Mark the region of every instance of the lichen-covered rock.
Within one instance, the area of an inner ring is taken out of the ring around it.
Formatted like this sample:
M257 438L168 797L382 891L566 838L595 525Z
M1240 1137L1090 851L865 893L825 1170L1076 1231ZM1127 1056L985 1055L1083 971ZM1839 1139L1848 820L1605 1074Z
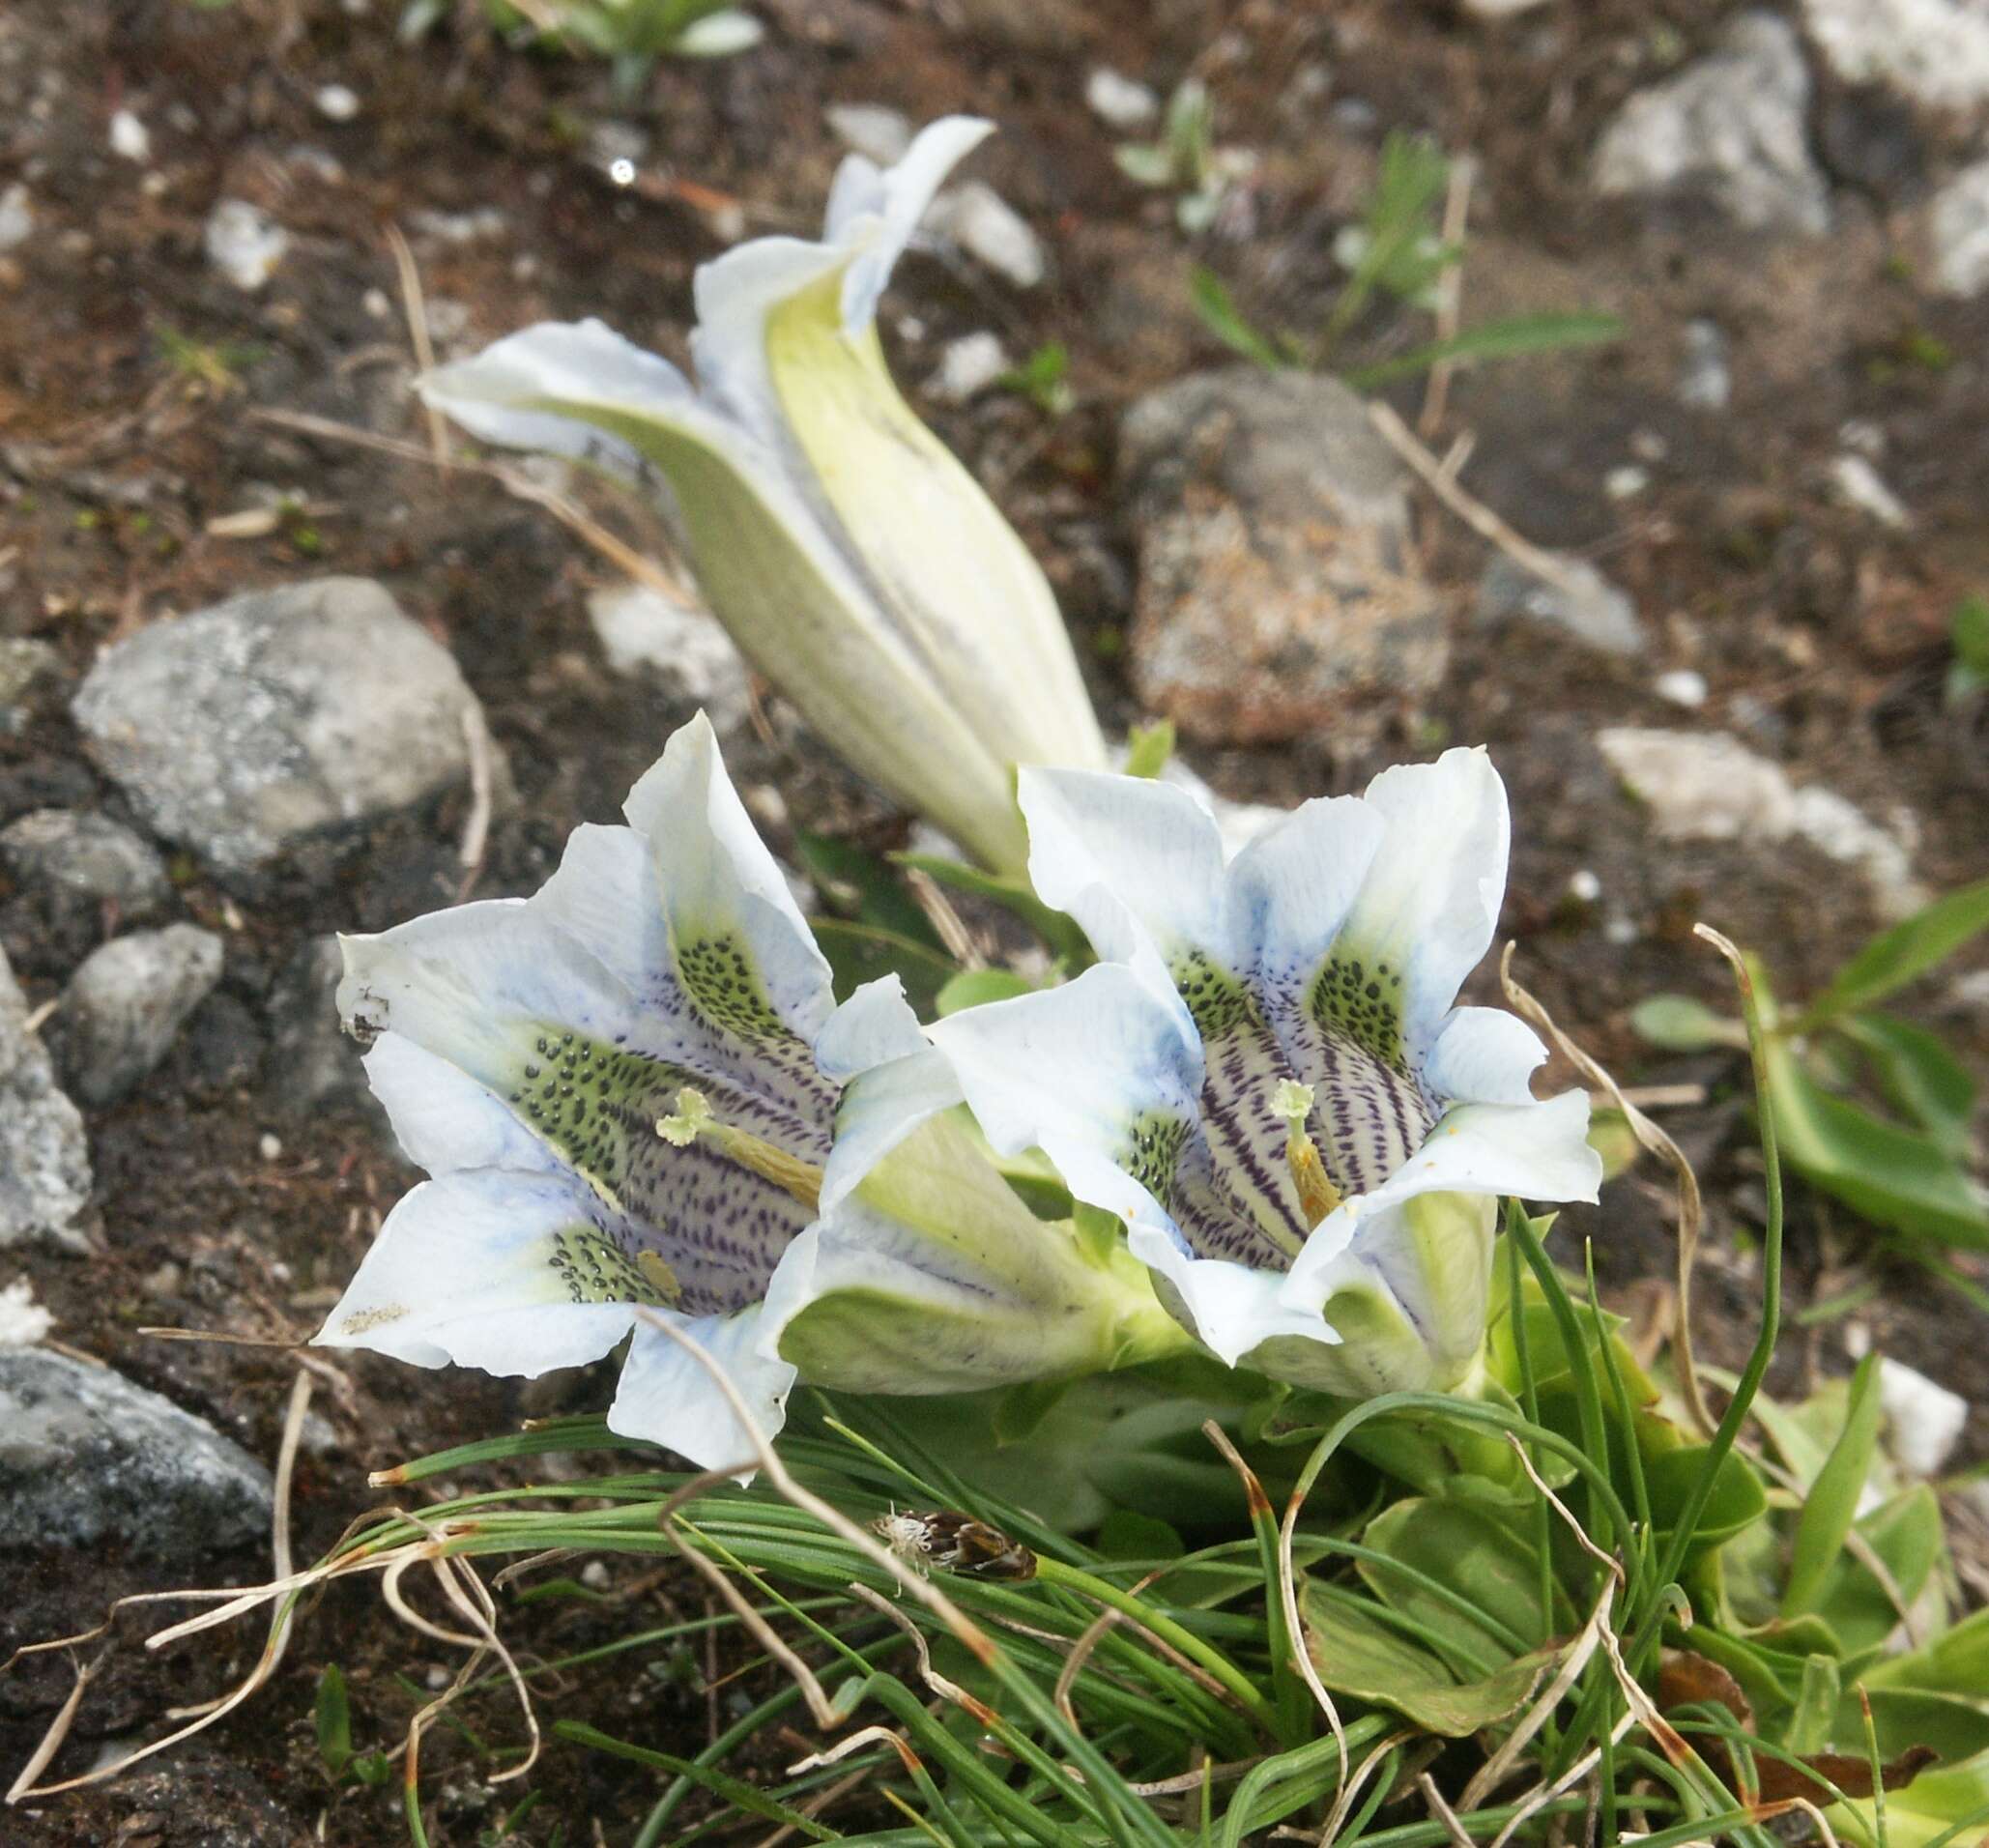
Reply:
M39 1236L80 1250L87 1244L77 1224L88 1203L93 1180L81 1113L56 1083L51 1061L38 1034L28 1028L30 1011L4 954L0 951L0 1249Z
M1879 82L1924 107L1944 110L1975 108L1989 101L1989 0L1802 0L1805 25L1833 70L1849 83Z
M1448 646L1439 603L1413 564L1405 472L1371 427L1358 396L1333 379L1239 367L1193 376L1142 398L1121 425L1120 475L1139 546L1139 577L1131 640L1132 679L1141 701L1197 739L1264 744L1320 732L1354 740L1378 727L1387 706L1435 685L1447 665Z
M241 1447L201 1420L110 1370L39 1347L0 1349L0 1551L50 1546L92 1547L114 1542L153 1557L188 1557L266 1537L272 1520L273 1489L269 1472Z
M368 579L334 577L245 594L199 613L156 622L109 650L90 673L72 706L89 753L158 835L191 848L222 882L253 894L276 868L322 879L368 822L423 801L466 777L469 726L482 726L481 710L447 650L403 615L388 592Z
M85 1103L103 1107L129 1093L165 1055L187 1019L215 987L223 967L223 946L219 937L189 924L177 924L160 931L134 932L98 947L77 968L64 996L58 1046L72 1089Z
M158 910L171 894L164 865L157 852L132 830L101 815L42 808L20 817L0 831L0 860L18 882L38 890L50 905L112 905L123 918L139 919Z
M1593 183L1602 194L1694 194L1704 197L1738 224L1752 229L1819 235L1830 227L1828 188L1807 143L1807 118L1811 82L1797 35L1785 19L1752 11L1733 19L1715 48L1667 79L1630 97L1605 130L1594 155Z

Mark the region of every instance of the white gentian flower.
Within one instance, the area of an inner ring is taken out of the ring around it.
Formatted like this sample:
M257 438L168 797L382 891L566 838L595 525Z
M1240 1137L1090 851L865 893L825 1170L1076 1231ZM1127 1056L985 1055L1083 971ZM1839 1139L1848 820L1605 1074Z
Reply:
M1103 742L1052 594L1036 562L981 488L907 405L886 370L873 321L879 295L941 180L992 125L957 116L930 125L888 171L851 155L836 173L822 242L773 236L744 244L697 272L692 349L699 384L594 321L534 326L421 381L423 398L488 442L584 457L629 478L667 484L698 579L712 608L745 652L847 760L997 869L1019 868L1025 849L1011 784L1019 763L1104 768Z
M765 1430L777 1430L795 1373L820 1384L896 1392L942 1392L1089 1371L1167 1346L1172 1329L1139 1265L1033 1219L959 1124L921 1101L935 1057L892 977L867 985L838 1008L824 960L725 773L710 726L701 717L677 734L624 806L630 825L577 828L557 872L533 898L464 904L372 937L347 938L339 1004L350 1027L372 1041L366 1068L407 1153L432 1176L399 1202L318 1340L423 1364L526 1375L595 1360L631 1337L609 1425L716 1468L749 1459L751 1448L707 1371L638 1312L680 1326L725 1368Z
M1080 921L1104 962L1063 988L966 1011L930 1029L991 1141L1005 1152L1040 1146L1079 1198L1120 1216L1168 1307L1220 1357L1310 1388L1350 1396L1456 1386L1470 1373L1484 1336L1497 1197L1593 1200L1600 1178L1580 1090L1537 1103L1528 1081L1546 1054L1529 1028L1504 1011L1453 1005L1461 983L1491 943L1507 872L1509 825L1504 789L1483 751L1452 750L1435 764L1388 769L1359 797L1311 800L1225 863L1215 822L1190 794L1158 782L1082 772L1024 771L1021 789L1037 893Z

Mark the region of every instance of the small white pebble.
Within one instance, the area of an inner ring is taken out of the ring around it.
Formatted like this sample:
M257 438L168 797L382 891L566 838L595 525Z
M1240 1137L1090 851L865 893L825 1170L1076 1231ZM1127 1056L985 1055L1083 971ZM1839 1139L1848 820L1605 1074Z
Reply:
M1650 484L1650 472L1640 465L1627 464L1610 469L1604 476L1604 490L1611 499L1622 500L1631 498L1644 492Z
M1905 506L1862 454L1847 452L1837 456L1831 466L1831 479L1841 499L1848 505L1888 527L1899 529L1910 525L1910 516Z
M591 1560L584 1565L579 1575L580 1582L589 1589L599 1592L608 1590L612 1582L611 1575L603 1561Z
M424 1679L429 1689L439 1691L448 1686L452 1678L448 1670L441 1664L431 1664L426 1671Z
M1879 1387L1882 1405L1890 1424L1892 1453L1904 1468L1919 1478L1937 1476L1947 1461L1965 1427L1969 1411L1968 1400L1904 1364L1886 1357L1881 1363Z
M1619 914L1608 919L1604 927L1604 937L1606 941L1615 946L1627 946L1637 941L1640 934L1634 921L1628 916Z
M1696 708L1704 705L1709 693L1708 683L1703 676L1694 670L1679 669L1660 674L1653 683L1655 692L1661 698L1682 707Z
M940 363L930 382L934 394L948 402L959 404L966 402L994 385L1012 366L998 335L983 330L949 342L942 351Z
M926 336L927 330L922 318L906 313L898 318L897 327L901 338L908 343L916 344L923 341Z
M1568 887L1569 893L1582 904L1593 904L1601 896L1602 886L1599 876L1591 869L1583 868L1577 870L1569 877Z
M258 1147L262 1160L273 1163L281 1158L283 1151L283 1144L277 1136L270 1132L264 1132L259 1140Z
M1109 126L1121 130L1136 128L1154 119L1159 111L1159 100L1150 88L1110 68L1101 66L1093 69L1086 79L1085 100L1092 111Z
M53 1327L53 1317L47 1310L35 1302L32 1283L23 1278L0 1289L0 1349L37 1345Z
M1640 428L1630 435L1629 446L1633 456L1642 462L1654 464L1664 460L1669 452L1669 444L1660 432L1647 428Z
M111 117L108 129L108 143L113 153L126 159L142 164L147 163L152 156L149 132L142 122L129 109L119 109Z
M320 114L333 123L347 123L360 114L360 101L356 92L346 85L334 83L322 86L315 94L314 104Z
M1855 419L1846 421L1839 427L1838 438L1842 448L1875 461L1883 455L1886 448L1886 436L1880 425L1868 419Z
M369 288L361 298L361 309L371 318L378 320L388 319L391 313L391 303L385 292L377 288Z

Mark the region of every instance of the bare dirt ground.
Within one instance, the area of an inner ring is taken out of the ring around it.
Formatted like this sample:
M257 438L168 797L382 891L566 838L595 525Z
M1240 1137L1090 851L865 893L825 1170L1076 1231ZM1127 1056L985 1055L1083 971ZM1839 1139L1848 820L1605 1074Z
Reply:
M1703 1341L1721 1357L1744 1348L1759 1297L1744 1237L1762 1203L1733 1061L1654 1055L1628 1029L1627 1009L1660 988L1720 997L1720 968L1688 934L1702 916L1767 954L1789 991L1813 986L1880 921L1858 877L1802 846L1660 846L1593 747L1604 724L1715 725L1878 815L1912 817L1917 876L1939 889L1985 870L1983 721L1941 711L1937 663L1956 599L1989 584L1989 303L1936 298L1903 259L1929 172L1954 152L1944 127L1822 75L1811 127L1836 188L1830 238L1773 245L1707 215L1598 201L1582 178L1598 130L1629 92L1709 42L1726 8L1713 0L1562 0L1538 15L1554 45L1475 25L1447 4L1057 6L778 0L763 46L724 63L662 63L631 102L598 63L523 54L467 28L400 45L388 3L14 0L0 18L0 185L33 161L34 234L0 259L0 636L44 639L78 678L106 641L241 590L332 570L377 577L462 663L516 780L476 890L530 890L575 822L607 818L682 711L606 669L582 596L612 574L590 549L495 484L261 420L274 408L421 444L388 223L410 228L434 320L457 353L536 319L599 314L639 341L681 357L693 266L719 250L711 209L738 201L752 229L811 230L840 150L821 112L835 101L990 114L1002 128L978 167L1043 236L1052 274L1033 292L916 253L901 267L882 323L898 373L1047 560L1110 722L1138 717L1123 673L1133 552L1110 490L1116 415L1140 392L1224 357L1192 310L1186 274L1198 253L1267 321L1314 319L1333 233L1367 196L1383 128L1423 129L1482 162L1462 286L1474 315L1530 307L1609 308L1627 323L1621 343L1459 376L1443 434L1476 433L1465 484L1537 541L1589 556L1636 599L1656 639L1643 659L1599 656L1551 632L1473 623L1484 543L1427 504L1419 514L1428 573L1454 601L1456 654L1444 685L1372 745L1345 750L1329 716L1301 747L1196 754L1225 794L1280 800L1358 787L1384 762L1446 739L1489 742L1514 794L1514 876L1506 917L1526 981L1628 1082L1707 1084L1707 1102L1666 1119L1702 1164L1713 1212ZM243 904L178 865L180 913L227 936L227 973L163 1065L125 1104L88 1113L101 1232L90 1256L11 1250L69 1346L97 1355L272 1456L294 1364L282 1350L157 1342L150 1323L299 1337L312 1329L411 1172L359 1114L285 1118L271 1105L267 992L305 938L389 923L456 896L460 803L386 826L336 884ZM398 1838L397 1798L330 1787L310 1738L311 1684L326 1660L346 1672L361 1744L395 1741L441 1660L358 1590L317 1607L274 1687L198 1745L109 1788L0 1818L0 1842L35 1844L377 1843ZM314 1556L369 1502L364 1471L558 1407L599 1403L597 1379L528 1388L360 1358L340 1360L294 1488L299 1554ZM1167 89L1196 65L1218 97L1220 136L1258 150L1249 238L1197 251L1111 162L1112 134L1081 103L1084 72L1103 62ZM706 1662L570 1674L548 1710L672 1749L696 1749L736 1690L705 1691ZM0 1647L89 1626L118 1593L187 1581L183 1567L54 1552L6 1562ZM260 1637L118 1657L98 1686L66 1764L230 1683ZM1916 1269L1879 1264L1885 1291L1859 1313L1881 1347L1989 1403L1983 1319ZM1013 396L950 407L916 392L948 339L990 327L1017 356L1063 340L1077 407L1054 420ZM516 1840L623 1841L654 1797L648 1772L561 1747ZM0 746L0 822L41 806L120 809L82 754L59 697ZM889 847L904 824L792 741L749 749L741 780L779 781L799 820ZM624 1602L521 1609L506 1633L546 1657L701 1605L688 1582L622 1574ZM222 195L264 205L295 245L261 294L237 291L202 256L202 223ZM436 1841L472 1842L504 1812L472 1745L438 1728L423 1759ZM1666 1219L1634 1181L1584 1217L1612 1290L1669 1269ZM1871 1233L1799 1190L1791 1236L1799 1300L1871 1256ZM1889 530L1834 496L1828 472L1849 419L1873 428L1912 527ZM0 1764L12 1776L71 1684L64 1661L0 1678ZM1703 315L1728 329L1734 399L1717 415L1679 403L1682 329ZM52 996L90 942L29 934L0 874L0 933L32 1002ZM270 483L303 496L307 511L249 539L209 530ZM606 120L647 131L642 184L618 188L589 149ZM1835 1324L1787 1343L1784 1378L1841 1361ZM1916 1002L1980 1057L1985 1025L1929 990ZM1684 716L1651 689L1668 668L1705 676L1705 708ZM151 131L144 162L108 151L107 120L129 105ZM464 1710L478 1734L511 1741L518 1727L500 1691ZM268 1569L255 1551L201 1562L208 1582L247 1581ZM500 217L459 241L417 224L495 206ZM334 81L361 99L350 122L328 121L313 99ZM1641 455L1649 486L1612 500L1604 476ZM1964 1455L1989 1454L1979 1414Z

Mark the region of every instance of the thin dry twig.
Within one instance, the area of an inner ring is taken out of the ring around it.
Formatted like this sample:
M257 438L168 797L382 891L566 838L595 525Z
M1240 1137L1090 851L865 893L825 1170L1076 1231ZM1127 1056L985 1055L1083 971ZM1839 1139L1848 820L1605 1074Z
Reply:
M1125 1618L1126 1613L1114 1606L1107 1606L1083 1631L1066 1658L1053 1689L1053 1702L1075 1730L1079 1724L1069 1692L1084 1664L1107 1633ZM1135 1599L1165 1574L1163 1569L1146 1574L1127 1594Z
M434 370L435 359L424 297L416 261L407 241L397 225L389 220L384 231L397 270L405 317L419 371L424 375ZM432 460L445 476L449 473L450 463L447 425L442 414L424 401L421 409L429 431Z
M455 898L459 904L465 900L480 873L486 853L493 803L492 745L480 709L473 703L465 707L461 716L468 762L471 803L460 841L458 860L464 874Z
M1506 521L1462 488L1385 401L1376 398L1368 405L1369 419L1379 434L1398 451L1444 505L1477 533L1508 554L1527 571L1573 595L1581 592L1583 587L1562 560L1525 538Z
M1631 1103L1610 1075L1560 1028L1543 1005L1511 974L1515 945L1509 941L1501 955L1500 979L1504 995L1514 1010L1544 1033L1586 1081L1606 1094L1623 1115L1641 1147L1661 1157L1673 1169L1678 1198L1677 1301L1672 1335L1681 1397L1687 1413L1702 1438L1710 1438L1716 1427L1703 1397L1694 1358L1690 1323L1690 1293L1704 1221L1703 1201L1695 1172L1675 1141Z
M1446 249L1454 253L1439 281L1435 314L1434 337L1439 345L1454 340L1459 328L1462 285L1462 246L1466 230L1471 193L1476 175L1476 160L1462 154L1450 162L1441 240ZM1443 420L1456 361L1447 358L1436 361L1428 375L1417 430L1426 441L1433 437Z
M1433 1818L1443 1830L1455 1848L1473 1848L1472 1840L1456 1812L1443 1797L1427 1772L1418 1775L1417 1785Z

